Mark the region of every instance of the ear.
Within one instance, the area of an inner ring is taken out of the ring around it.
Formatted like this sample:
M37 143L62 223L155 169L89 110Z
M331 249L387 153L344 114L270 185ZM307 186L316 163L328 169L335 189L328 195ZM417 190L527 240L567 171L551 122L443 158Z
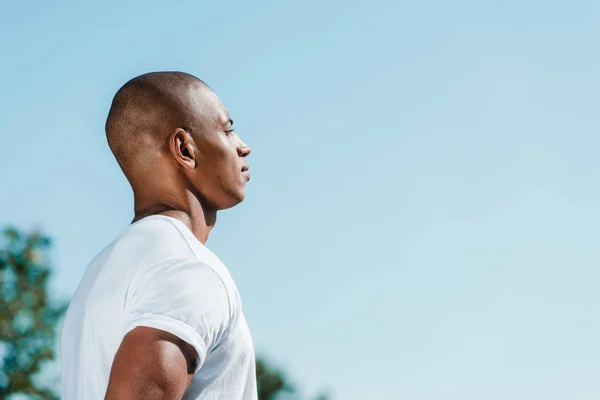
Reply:
M170 152L177 162L185 168L192 169L196 167L196 148L192 137L188 132L181 128L177 128L171 135L169 139L169 144Z

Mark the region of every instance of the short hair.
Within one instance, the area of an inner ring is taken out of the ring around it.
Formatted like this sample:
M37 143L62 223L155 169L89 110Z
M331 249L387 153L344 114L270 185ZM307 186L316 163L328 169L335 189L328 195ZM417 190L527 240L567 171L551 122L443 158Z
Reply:
M175 71L145 73L130 80L121 87L114 96L107 118L105 127L107 139L110 148L126 176L130 173L132 162L146 155L151 151L167 137L166 133L180 125L184 125L191 110L189 104L189 92L191 88L200 86L209 87L201 80L191 74Z

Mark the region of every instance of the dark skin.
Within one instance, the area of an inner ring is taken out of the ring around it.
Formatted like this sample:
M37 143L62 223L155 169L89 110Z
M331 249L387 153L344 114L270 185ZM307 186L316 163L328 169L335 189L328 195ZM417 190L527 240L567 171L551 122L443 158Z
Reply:
M165 122L157 129L164 132L163 140L149 141L143 143L155 143L139 166L130 169L128 178L134 191L135 213L134 222L147 216L159 214L176 218L186 225L201 242L205 243L216 222L217 212L234 206L242 201L245 195L245 185L250 178L245 158L250 154L250 149L233 130L231 119L226 109L215 94L207 86L195 85L182 93L188 126L179 126L171 121ZM105 400L172 400L181 399L192 379L198 354L192 346L167 332L147 327L137 327L125 335L113 361Z
M145 327L139 327L126 334L116 354L111 371L105 400L144 399L181 399L193 376L196 353L193 347L167 332Z

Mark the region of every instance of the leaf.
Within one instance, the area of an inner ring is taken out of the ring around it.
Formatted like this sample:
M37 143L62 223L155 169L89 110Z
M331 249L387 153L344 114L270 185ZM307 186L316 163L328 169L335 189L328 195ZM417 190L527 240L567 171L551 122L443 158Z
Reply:
M66 309L66 302L55 303L49 298L48 283L50 272L50 266L44 262L41 251L49 246L50 241L39 232L27 235L13 228L6 228L4 232L4 240L0 239L0 340L6 344L6 353L0 361L4 378L9 382L0 388L0 399L5 398L4 394L13 394L20 393L27 394L29 398L50 399L59 399L52 391L37 386L33 378L44 361L54 359L54 346L56 335L55 327L57 322Z

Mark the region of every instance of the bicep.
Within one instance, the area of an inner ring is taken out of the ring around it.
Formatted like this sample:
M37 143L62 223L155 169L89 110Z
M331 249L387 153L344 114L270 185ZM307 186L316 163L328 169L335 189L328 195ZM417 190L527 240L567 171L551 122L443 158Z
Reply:
M139 399L158 400L170 400L181 399L193 376L198 355L194 347L170 333L156 329L141 326L132 330L125 335L113 361L105 400L135 400Z

